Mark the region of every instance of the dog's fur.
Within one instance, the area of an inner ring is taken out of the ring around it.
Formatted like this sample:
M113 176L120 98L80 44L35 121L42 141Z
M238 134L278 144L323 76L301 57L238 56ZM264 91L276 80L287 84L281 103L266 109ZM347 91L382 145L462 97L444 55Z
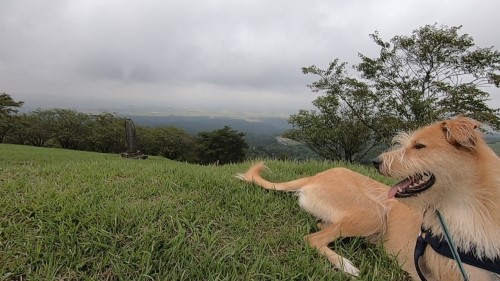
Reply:
M413 249L422 224L425 228L429 228L437 235L444 234L433 211L437 209L441 212L456 243L463 250L475 250L480 257L495 258L500 257L500 160L484 141L477 128L479 124L472 119L461 117L436 123L420 129L410 134L401 134L395 137L396 145L392 150L380 155L376 163L381 174L402 179L425 173L432 173L435 177L435 182L431 187L413 196L404 198L391 198L395 191L389 193L389 188L383 184L345 168L334 168L313 176L282 183L272 183L262 178L260 174L265 167L262 162L253 166L245 173L237 176L243 180L254 183L267 189L298 192L300 206L324 222L317 225L320 230L305 237L311 246L327 257L335 267L356 276L360 272L351 262L328 248L329 243L341 237L359 236L368 238L374 242L381 242L388 253L397 257L398 262L415 280L419 280L413 262ZM429 247L422 258L420 264L428 280L462 280L461 276L454 260L439 255ZM498 280L499 276L478 268L466 265L466 270L472 280Z

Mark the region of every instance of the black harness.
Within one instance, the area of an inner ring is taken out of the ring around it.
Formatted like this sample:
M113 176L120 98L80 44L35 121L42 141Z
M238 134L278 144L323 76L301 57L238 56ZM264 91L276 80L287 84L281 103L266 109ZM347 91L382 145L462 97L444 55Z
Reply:
M430 245L433 250L439 254L448 258L453 259L452 251L447 241L442 237L435 236L429 229L424 229L422 225L420 234L417 238L414 254L414 262L417 273L422 281L427 281L423 274L418 263L419 259L424 253L426 246ZM462 262L485 270L500 274L500 256L494 259L476 257L474 248L472 251L466 252L458 248L458 253Z

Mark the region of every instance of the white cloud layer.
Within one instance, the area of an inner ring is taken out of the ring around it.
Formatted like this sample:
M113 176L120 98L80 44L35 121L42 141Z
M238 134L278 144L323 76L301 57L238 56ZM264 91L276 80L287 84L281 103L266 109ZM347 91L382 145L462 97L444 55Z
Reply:
M498 34L500 4L499 0L443 1L344 1L336 0L300 1L296 0L256 1L203 0L193 1L167 0L84 0L5 0L0 2L0 92L7 92L18 100L24 100L27 107L66 107L88 110L118 110L126 108L168 113L169 108L197 108L216 111L253 111L279 115L294 113L303 108L310 108L315 95L306 86L316 78L303 75L300 68L314 64L324 68L335 57L353 64L358 62L357 53L376 55L378 50L367 35L378 30L386 41L396 35L410 35L411 31L426 24L463 25L462 31L473 36L478 46L500 48L500 38ZM492 91L492 105L500 108L500 92Z

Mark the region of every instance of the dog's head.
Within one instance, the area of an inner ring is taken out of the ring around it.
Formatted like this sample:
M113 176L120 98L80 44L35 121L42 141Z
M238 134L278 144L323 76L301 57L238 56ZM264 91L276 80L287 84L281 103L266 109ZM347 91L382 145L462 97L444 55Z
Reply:
M474 177L476 172L474 168L477 164L477 146L483 144L481 134L477 129L480 124L475 120L464 117L460 117L440 122L421 128L409 134L405 133L398 134L394 139L394 147L381 155L372 162L381 174L402 180L389 190L388 198L419 198L421 203L427 205L432 204L447 192L464 185L470 177Z

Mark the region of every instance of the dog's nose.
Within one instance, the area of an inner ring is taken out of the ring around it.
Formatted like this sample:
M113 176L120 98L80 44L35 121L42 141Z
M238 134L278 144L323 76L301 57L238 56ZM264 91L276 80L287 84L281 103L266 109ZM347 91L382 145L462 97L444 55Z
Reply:
M381 165L383 161L379 158L378 157L372 160L372 162L373 166L378 170L379 170Z

